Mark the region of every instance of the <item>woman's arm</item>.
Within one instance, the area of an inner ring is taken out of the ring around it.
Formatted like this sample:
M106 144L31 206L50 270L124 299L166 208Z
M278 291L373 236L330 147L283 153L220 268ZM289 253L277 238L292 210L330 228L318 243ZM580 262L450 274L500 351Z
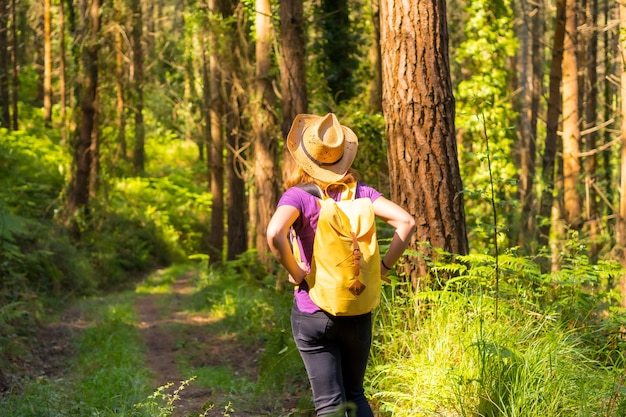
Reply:
M304 263L299 264L295 258L289 243L289 230L300 214L296 208L288 205L279 206L270 220L267 230L267 238L270 249L277 259L289 273L289 282L296 284L300 284L307 274L306 267Z
M381 257L381 271L385 274L388 272L402 255L409 243L410 239L416 228L414 218L404 209L395 203L383 197L379 197L373 202L374 214L395 229L390 246L386 254Z

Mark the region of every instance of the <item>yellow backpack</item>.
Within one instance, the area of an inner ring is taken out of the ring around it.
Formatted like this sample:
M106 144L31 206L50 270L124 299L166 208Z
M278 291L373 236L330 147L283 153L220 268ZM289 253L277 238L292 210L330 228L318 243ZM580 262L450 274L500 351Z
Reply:
M342 184L346 187L339 202L334 201L324 189L319 203L321 207L314 242L311 271L306 278L311 299L322 309L335 316L347 316L364 314L373 310L380 301L381 276L380 269L380 256L376 231L376 222L372 202L370 198L356 198L356 183Z

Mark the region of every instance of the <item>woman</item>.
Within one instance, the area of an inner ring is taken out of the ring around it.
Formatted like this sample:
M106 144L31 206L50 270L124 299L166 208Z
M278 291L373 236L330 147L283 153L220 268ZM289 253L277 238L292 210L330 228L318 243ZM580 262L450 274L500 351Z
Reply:
M355 158L359 140L351 129L341 125L334 114L330 113L325 116L303 114L296 116L287 138L288 148L298 166L285 184L287 189L281 198L267 228L267 237L270 248L277 259L289 273L289 282L296 284L291 319L293 336L302 358L311 384L317 416L327 416L337 413L345 403L353 403L356 407L358 417L372 417L373 413L364 394L363 382L370 349L372 333L372 312L355 316L334 316L320 309L310 298L306 279L310 269L314 240L320 208L317 197L304 184L313 184L318 190L327 190L329 195L337 201L341 198L342 185L332 184L357 182L356 198L371 198L375 215L396 229L387 253L381 256L381 274L386 275L403 253L415 228L415 222L411 215L398 205L383 197L381 193L370 186L360 182L358 174L351 166ZM293 228L302 247L301 262L297 261L290 246L289 232Z

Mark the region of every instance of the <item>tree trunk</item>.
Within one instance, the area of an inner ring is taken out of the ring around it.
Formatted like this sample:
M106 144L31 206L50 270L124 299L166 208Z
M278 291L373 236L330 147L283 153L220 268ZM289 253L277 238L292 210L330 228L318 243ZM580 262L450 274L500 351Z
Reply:
M10 129L11 125L10 118L9 83L9 50L8 35L9 9L7 0L0 0L0 127Z
M133 166L136 174L143 174L145 167L145 129L143 117L143 48L142 44L143 38L143 23L142 0L131 0L132 22L132 37L133 57L132 61L133 65L133 78L134 76L133 88L134 94L133 107L135 111L135 138L133 158Z
M42 107L44 98L44 66L43 57L44 46L42 42L44 38L44 28L43 13L37 16L37 25L35 29L34 44L35 53L32 59L35 64L35 69L37 73L37 90L36 97L33 104L38 107Z
M546 136L542 161L542 177L543 189L541 198L540 213L541 224L539 228L538 242L540 246L547 246L549 241L552 207L554 199L555 173L555 165L557 145L557 134L561 112L561 103L560 86L562 78L563 44L565 35L565 0L557 0L552 53L552 58L548 91L549 93L547 109Z
M44 94L43 100L44 110L44 121L49 127L52 120L52 51L51 28L51 4L52 0L43 0L43 7L44 29L44 49L43 53L44 57L44 78L43 82Z
M254 182L257 214L256 223L252 225L256 228L255 236L256 240L255 244L260 260L265 263L270 259L266 233L267 226L278 201L278 184L277 153L278 143L275 139L275 118L273 114L272 107L276 101L272 87L271 64L271 12L269 0L256 0L256 74L253 103L254 114L252 122L255 136L254 149Z
M59 1L58 18L59 44L59 98L60 110L61 134L62 142L65 143L67 139L67 111L66 106L67 102L66 81L66 49L65 26L64 0Z
M622 140L621 149L621 172L619 190L620 188L620 196L619 215L617 219L616 230L616 241L619 255L622 266L626 268L626 141ZM621 57L620 62L626 62L626 4L620 3L619 9L620 33L619 39L620 53ZM620 81L622 88L620 88L621 102L621 118L620 129L622 138L626 138L626 87L626 70L622 68ZM626 273L621 278L620 287L622 307L626 307Z
M535 218L539 210L537 204L537 199L533 191L534 179L537 174L536 165L537 155L536 150L537 144L539 112L540 112L540 104L543 98L544 90L543 82L544 74L544 43L545 45L544 35L546 26L545 21L545 5L539 5L532 19L532 80L531 87L532 89L530 107L530 122L529 155L532 155L531 167L532 175L527 185L530 193L530 203L532 220L529 221L528 226L531 231L530 235L533 241L536 239L536 226Z
M77 131L73 146L74 156L68 201L69 216L74 219L71 231L74 238L78 239L80 234L75 215L80 211L86 213L88 208L90 179L92 159L92 137L95 127L96 105L96 93L98 85L98 45L100 20L99 15L99 0L92 0L88 5L87 0L81 0L80 6L83 29L79 39L81 46L81 69L82 75L79 79L81 95L77 115Z
M16 0L11 0L11 54L12 80L12 97L11 101L12 107L12 130L18 130L18 107L19 103L18 94L19 85L18 72L18 58L17 51L18 47L17 24L17 13Z
M92 131L92 137L90 150L91 156L91 173L90 171L89 193L90 199L94 199L96 197L100 183L100 136L98 118L99 114L98 97L98 93L96 89L95 104L96 102L96 110L94 116L94 127Z
M518 240L523 249L527 238L526 234L531 232L529 225L530 221L529 217L532 201L532 173L534 169L533 158L530 147L532 141L530 129L530 97L532 93L531 82L532 73L531 58L531 33L532 27L528 19L530 14L527 10L528 5L526 0L521 0L517 8L513 9L513 13L518 13L523 17L515 26L515 32L519 42L519 48L515 58L516 70L513 74L516 89L520 92L518 96L519 107L517 139L513 152L513 156L520 171L518 187L518 192L521 205L521 225L518 236Z
M463 188L459 169L454 124L455 108L448 57L448 39L445 0L431 0L419 2L395 2L391 0L384 0L380 2L381 24L381 43L383 78L383 105L389 143L388 157L390 169L391 198L405 208L416 218L417 232L409 248L422 252L426 256L417 258L406 269L415 288L420 278L426 276L428 272L425 259L435 257L435 251L426 245L417 247L419 243L426 243L450 253L467 254L468 248L462 192Z
M588 221L589 238L591 242L589 246L589 255L592 263L597 263L599 249L598 245L600 222L596 198L595 182L597 167L597 157L595 152L597 144L597 132L595 128L597 123L598 83L597 67L598 63L597 50L598 43L597 26L598 0L587 0L586 21L591 30L586 40L586 53L581 55L587 57L586 68L587 82L585 83L587 87L585 103L585 127L592 130L585 136L586 148L591 154L586 158L585 171L585 177L587 209L586 217Z
M155 0L146 2L146 10L144 18L145 22L143 22L147 30L147 33L145 41L146 47L145 55L148 61L152 61L156 59L156 43L155 38L157 34L156 30L155 15L155 7L158 7Z
M186 141L191 141L195 142L201 151L203 148L202 140L193 140L198 137L195 134L195 121L193 118L193 107L191 104L195 102L195 91L194 86L196 82L195 75L194 58L192 54L184 54L184 78L183 103L187 104L187 111L184 112L184 136ZM193 41L184 38L185 48L193 49ZM184 9L181 13L183 17L182 27L186 26L185 16L189 13ZM186 7L183 2L182 8ZM203 151L200 152L203 156Z
M203 94L202 98L203 102L203 110L202 112L204 124L202 134L203 145L206 150L207 172L208 189L211 189L211 147L211 101L210 66L207 43L209 37L206 33L201 36L202 54L202 74Z
M304 21L303 16L303 5L302 0L281 0L280 11L280 39L281 53L279 61L282 87L282 112L283 116L282 127L282 134L285 141L294 118L298 114L308 112L308 108L305 73L305 48L303 34ZM283 146L283 160L282 175L284 180L295 168L295 163L288 150L288 146Z
M225 77L224 81L228 104L226 114L227 138L228 143L226 171L227 185L227 260L234 260L248 249L247 228L249 214L246 210L245 165L242 153L244 148L241 144L246 142L243 133L246 129L244 126L246 119L243 114L242 105L243 99L241 95L243 80L247 78L246 68L250 68L247 44L245 37L238 35L246 33L248 21L244 7L239 2L229 14L236 17L235 35L231 38L231 53L228 62L229 68Z
M578 229L581 222L581 195L578 188L581 178L580 155L580 144L579 87L577 53L577 29L576 0L565 0L566 15L565 32L563 49L562 76L563 136L564 196L564 213L567 224L571 227Z
M220 62L218 33L212 29L209 33L209 41L210 49L208 74L209 80L210 108L210 152L207 152L209 157L210 186L212 203L211 214L211 226L209 240L209 257L211 265L223 263L224 225L224 172L222 122L223 107L220 95L221 75L218 62ZM218 12L217 0L208 0L209 14L216 16Z
M211 163L212 159L211 130L211 88L209 68L210 66L207 43L209 38L208 31L209 24L207 23L207 32L203 33L200 41L202 46L201 49L202 56L201 69L203 89L202 96L203 102L202 110L203 124L202 139L206 152L206 158L208 191L210 192L212 188L212 167ZM206 242L208 257L215 256L211 252L211 235L210 231L203 237L203 241ZM209 14L209 10L207 5L207 17Z
M281 0L280 11L280 42L282 54L279 61L282 85L282 112L283 116L282 127L282 136L285 143L283 150L282 179L286 180L291 172L296 169L296 165L286 145L286 139L295 115L308 112L308 103L306 87L305 52L305 46L303 34L304 23L303 16L303 0ZM275 283L277 290L284 288L285 280L277 275Z
M539 107L542 94L543 60L542 38L545 32L543 18L543 7L540 3L524 15L530 15L530 30L525 33L531 37L529 62L522 63L522 65L529 65L529 73L525 80L524 93L525 102L521 114L523 130L521 141L521 162L522 172L520 180L520 198L522 206L521 213L521 225L518 243L523 249L530 249L529 244L535 240L535 216L537 211L534 187L534 180L536 173L536 162L537 154L536 150L537 126Z
M604 99L603 112L603 120L612 120L615 116L615 100L617 100L619 86L616 88L614 77L609 77L605 76L603 83L603 95ZM618 3L611 0L604 0L603 15L604 13L604 27L609 27L617 18L619 7ZM605 50L620 51L618 31L614 31L604 30L603 42ZM606 74L619 74L617 67L622 63L618 64L613 54L603 53L603 61ZM604 174L600 181L604 184L606 190L612 190L617 189L614 178L615 176L611 169L604 169ZM602 163L604 167L610 167L613 163L613 152L603 152ZM612 142L614 134L612 129L605 129L602 138L603 144L608 144ZM609 205L608 214L614 214L615 210Z
M125 103L124 93L126 76L125 75L123 44L122 33L118 30L115 34L116 75L116 108L118 135L117 136L117 146L116 159L126 160L127 158L126 128Z
M248 217L244 210L246 198L245 193L245 184L241 173L239 155L233 151L239 149L239 139L234 132L240 131L237 125L241 119L230 113L227 117L227 134L229 149L227 156L227 166L226 173L228 186L227 201L227 222L228 226L227 235L227 260L234 260L239 255L243 253L247 250L247 239L246 220Z

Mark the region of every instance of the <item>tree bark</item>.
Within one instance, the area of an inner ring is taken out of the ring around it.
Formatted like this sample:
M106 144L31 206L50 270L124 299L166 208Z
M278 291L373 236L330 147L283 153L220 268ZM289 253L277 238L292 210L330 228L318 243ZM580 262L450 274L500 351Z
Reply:
M543 67L542 38L545 32L543 18L543 5L537 4L531 11L524 10L525 18L531 15L529 24L530 30L526 31L526 36L530 36L530 57L521 64L528 66L530 71L524 81L523 89L524 93L524 105L520 117L522 121L521 154L521 165L522 171L520 181L520 198L522 206L521 213L521 225L518 243L524 249L530 249L529 244L535 240L535 231L536 227L535 218L537 210L534 188L534 181L536 174L536 162L537 154L536 147L538 114L540 101L543 91L542 87ZM527 25L523 25L522 30L526 30ZM528 5L528 1L523 4Z
M615 117L614 101L618 95L618 88L613 78L604 76L603 85L603 95L604 99L603 112L603 120L610 120ZM617 15L619 8L619 4L610 0L604 0L603 10L604 18L604 27L610 26L611 22L617 19ZM604 30L603 43L606 50L619 51L619 40L618 31L612 31ZM617 66L622 64L617 63L612 54L604 54L603 55L603 62L606 74L618 74ZM605 190L610 190L617 189L613 173L611 169L605 169L601 181L605 186ZM612 164L613 152L603 152L602 165L609 168ZM611 129L605 129L602 137L603 144L608 144L612 142L614 134ZM613 207L609 207L608 214L613 214L615 211Z
M244 133L246 129L244 125L246 119L243 114L243 104L245 100L241 95L243 82L247 77L245 68L249 68L249 55L245 52L248 50L245 35L248 21L245 10L239 2L230 14L236 17L235 33L231 38L232 45L230 57L228 61L229 68L224 81L229 104L226 114L227 138L228 143L227 152L226 177L227 181L227 260L234 260L248 249L247 232L249 214L246 209L246 193L244 176L245 164L242 153L245 148L241 145L246 142Z
M37 11L38 14L37 19L37 25L35 29L34 43L35 53L33 57L33 61L35 64L35 69L37 73L37 91L34 103L37 107L43 107L44 93L44 53L43 55L44 47L43 43L44 37L44 28L43 13L38 13L41 11Z
M465 254L469 251L466 230L462 191L454 124L455 108L448 57L448 39L445 0L432 0L417 2L384 0L380 2L381 24L381 43L383 78L383 106L389 142L389 161L392 199L405 208L416 218L417 229L410 248L424 254L406 267L414 287L418 287L418 280L429 273L425 259L434 257L436 252L429 247L440 248L450 253ZM418 246L423 243L431 245Z
M298 114L308 112L308 108L305 73L305 48L303 34L304 21L303 16L303 0L281 0L280 11L280 41L281 53L279 61L282 87L282 112L283 116L282 127L282 134L285 141L294 118ZM295 168L295 163L288 150L288 146L283 146L283 164L282 171L284 180Z
M580 151L580 131L578 62L577 53L577 29L576 0L565 0L566 17L562 67L563 71L562 91L563 99L562 103L563 109L562 119L563 129L564 204L564 213L567 224L575 229L579 229L581 222L581 195L578 187L581 180Z
M209 240L209 257L211 265L223 263L224 225L224 172L222 122L223 118L223 108L220 96L221 74L218 63L220 60L218 35L216 31L209 31L209 43L210 47L208 76L209 74L209 81L210 106L209 110L210 118L210 151L207 152L209 165L211 198L212 202L211 211L211 226ZM217 15L218 11L216 0L208 0L208 6L210 15Z
M552 53L552 58L548 91L549 95L548 99L546 127L546 135L542 160L542 182L544 187L542 192L540 210L540 217L542 222L539 228L538 242L540 246L547 246L549 241L552 206L554 200L555 174L555 165L557 146L557 134L561 112L561 99L560 88L562 77L563 45L565 34L565 0L557 0Z
M210 62L207 44L209 40L208 29L209 24L207 19L207 27L206 32L201 35L201 58L202 60L201 65L202 81L203 87L202 98L203 108L202 112L203 120L202 141L206 151L207 181L207 191L211 192L212 182L212 167L211 163L212 159L211 118L211 101ZM209 230L203 238L208 249L207 253L209 257L209 265L212 254L215 258L215 256L211 251L211 234ZM206 12L209 16L208 4Z
M17 23L17 13L16 0L11 0L11 53L12 80L11 91L12 97L11 101L12 109L12 130L18 130L18 92L19 88L18 67L18 57L17 52L18 46Z
M89 192L90 200L96 197L100 184L100 170L101 166L100 155L100 132L98 128L99 124L98 120L99 114L98 95L98 91L97 89L94 101L96 102L95 108L96 110L94 114L94 127L92 131L92 136L90 149L91 157Z
M619 215L617 219L616 230L616 240L620 261L623 267L626 267L626 141L622 140L621 149L621 165L620 186L619 184L620 194ZM620 2L619 9L620 32L619 41L620 62L626 62L626 4ZM620 88L621 108L621 118L620 129L622 138L626 138L626 87L626 70L622 69L620 79L622 88ZM626 307L626 273L621 278L620 286L621 300L622 307Z
M77 130L73 146L74 155L70 188L68 195L68 207L70 216L73 220L71 231L75 239L80 238L80 231L75 217L81 210L83 214L87 213L89 198L89 191L92 157L92 136L95 128L96 104L96 95L98 84L98 46L100 19L99 14L100 5L98 0L93 0L89 3L85 0L81 0L80 4L81 16L83 27L80 40L82 45L81 56L81 66L80 89L81 93L77 118Z
M586 57L586 76L585 113L585 128L595 128L597 121L598 90L597 86L598 80L597 68L598 62L597 49L598 45L597 26L598 0L587 0L586 11L586 23L592 29L588 33L586 41L585 53L580 55ZM586 213L588 221L588 231L590 240L589 251L589 256L592 263L597 263L599 248L598 244L600 221L596 199L595 180L598 163L596 154L592 153L585 159ZM597 144L597 132L593 129L585 137L586 150L595 152Z
M156 30L155 15L155 8L158 8L157 1L153 0L146 3L146 10L144 18L145 22L144 22L147 32L145 39L146 50L145 51L145 55L148 61L153 61L156 57L156 42L155 38L157 34Z
M125 72L122 33L118 30L115 34L116 77L116 103L117 127L118 131L117 138L117 146L116 159L127 160L126 124L125 105L124 89L125 90L126 79Z
M66 77L66 48L65 25L65 11L64 0L59 1L58 18L59 42L59 98L60 110L61 134L62 142L65 143L67 139L67 106Z
M278 142L275 138L276 121L272 109L276 99L272 88L271 63L271 12L269 0L256 0L256 68L253 104L254 115L252 122L255 136L254 149L254 190L256 201L257 219L253 225L256 229L255 238L255 244L260 260L265 263L270 259L266 233L267 226L278 201L278 183L277 154Z
M211 166L210 162L212 157L211 154L211 104L210 63L207 44L209 40L208 30L203 34L201 38L202 61L201 66L203 90L202 94L203 108L202 112L204 124L202 134L203 145L206 150L207 171L208 189L211 190Z
M10 118L9 81L9 52L8 33L9 9L7 0L0 0L0 127L10 129L11 125Z
M43 3L44 33L44 49L43 53L44 57L44 78L43 82L44 94L43 98L44 112L44 121L49 127L52 121L52 51L51 28L51 0L44 0Z
M240 162L239 160L240 156L233 151L239 148L239 139L234 132L239 131L236 125L242 119L238 118L231 114L227 116L228 135L227 133L229 148L227 155L227 167L226 171L228 187L227 200L227 222L228 226L227 235L227 260L233 260L243 253L247 250L247 238L246 221L247 217L244 208L246 207L245 184L239 168Z
M132 24L132 34L133 60L133 89L134 95L133 100L133 104L135 119L135 138L133 157L133 166L136 174L143 174L145 167L145 129L143 117L143 80L144 76L143 71L143 23L142 0L131 0Z
M195 75L194 58L192 54L184 54L184 78L183 101L189 110L184 112L184 136L186 141L194 141L198 146L201 155L203 156L203 148L202 140L193 140L197 137L195 134L195 122L193 118L192 103L196 103L195 91L194 86L196 82ZM184 37L185 49L193 49L193 42L185 38ZM183 18L182 27L186 27L187 23L185 17L189 12L183 9L182 14ZM183 3L182 8L187 6Z

